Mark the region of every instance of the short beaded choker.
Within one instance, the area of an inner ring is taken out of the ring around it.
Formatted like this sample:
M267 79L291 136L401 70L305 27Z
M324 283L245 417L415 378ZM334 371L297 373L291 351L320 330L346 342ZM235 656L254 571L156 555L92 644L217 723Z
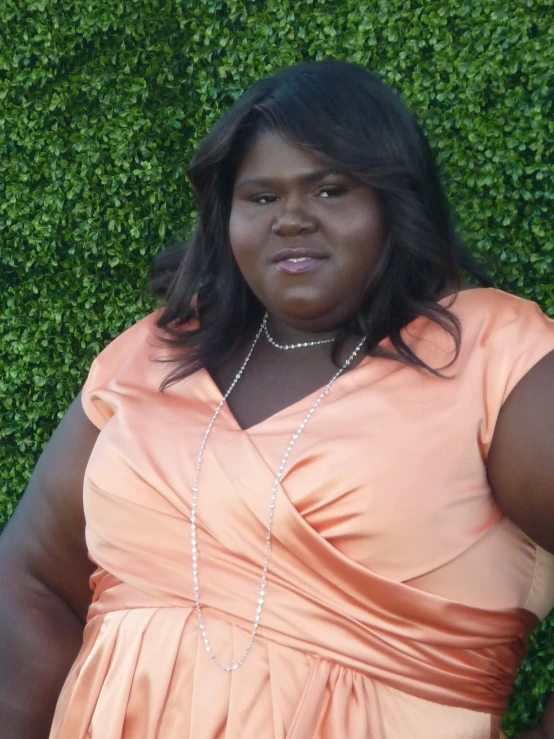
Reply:
M282 350L290 350L300 348L309 347L332 343L336 340L333 338L321 340L282 345L272 338L272 337L269 333L266 322L267 313L265 319L264 317L263 331L266 338L272 346Z
M207 635L200 602L199 577L198 567L199 555L197 535L196 516L198 500L198 488L200 471L206 443L215 421L227 399L241 377L262 334L266 332L266 326L268 317L266 313L252 345L241 367L218 406L205 432L197 460L196 473L192 493L191 520L191 539L193 588L196 614L198 618L201 635L208 655L218 668L227 672L235 671L243 664L251 649L258 630L264 603L270 555L272 529L276 498L279 482L288 459L297 440L324 397L329 394L333 384L352 362L363 346L366 340L364 337L341 367L332 378L310 408L300 425L292 436L275 477L269 505L269 520L265 542L265 551L259 595L257 602L256 614L252 628L249 642L241 659L229 666L221 665L212 650ZM333 340L325 340L326 343Z

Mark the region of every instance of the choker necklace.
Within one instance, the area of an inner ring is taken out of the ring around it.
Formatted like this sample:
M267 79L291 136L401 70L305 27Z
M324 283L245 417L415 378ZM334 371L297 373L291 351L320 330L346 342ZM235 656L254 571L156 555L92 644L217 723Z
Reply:
M267 326L267 312L264 317L264 321L262 325L264 335L271 345L282 350L289 350L306 347L309 347L332 343L336 340L333 338L321 340L297 343L293 344L279 344L269 333Z
M273 520L277 490L283 471L294 445L324 397L329 394L333 384L352 362L364 345L366 338L362 339L352 353L328 383L310 408L300 425L292 436L275 477L269 505L269 520L265 542L265 552L262 570L261 583L254 622L252 626L249 642L241 659L229 666L222 665L217 659L211 648L207 635L200 602L198 562L199 558L196 519L199 477L204 451L208 438L219 412L242 375L261 336L266 330L267 312L252 345L242 365L217 408L205 432L197 460L195 478L192 490L191 521L191 540L193 588L195 607L202 639L207 653L218 668L227 672L235 671L243 664L251 649L258 630L265 598Z

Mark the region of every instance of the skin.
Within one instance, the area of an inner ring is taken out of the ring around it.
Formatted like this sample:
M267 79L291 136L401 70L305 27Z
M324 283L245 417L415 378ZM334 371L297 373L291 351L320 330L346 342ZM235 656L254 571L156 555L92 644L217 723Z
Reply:
M91 597L88 581L94 567L88 558L84 535L85 526L82 493L85 469L99 431L88 419L77 395L40 456L22 499L0 538L0 734L7 739L47 739L56 702L64 680L81 647L84 624Z
M292 146L276 133L263 133L254 140L242 162L235 181L229 229L232 248L241 272L252 290L268 309L274 333L284 339L303 336L306 340L323 332L333 331L359 307L382 248L384 229L380 206L375 192L351 176L331 171L315 156ZM297 275L282 274L271 261L280 249L300 247L312 248L327 256L315 271Z
M324 187L343 183L343 175L330 174L320 181L305 179L326 167L318 158L291 145L275 133L264 133L253 141L236 176L230 223L230 240L238 265L252 290L269 311L272 335L283 343L305 341L323 337L359 306L366 286L383 246L384 230L377 199L369 188L346 179L344 190L326 191ZM504 512L536 543L554 553L554 375L554 351L537 364L515 387L500 413L488 459L488 475L493 493ZM245 427L260 421L325 384L332 375L325 347L310 349L309 359L296 352L294 364L286 353L270 348L265 342L257 347L257 359L252 364L248 383L239 383L229 400L237 418ZM291 276L279 274L271 263L272 256L287 243L291 246L321 247L331 255L319 272ZM554 739L554 699L547 706L543 726L521 739ZM237 358L220 378L222 387L227 387L240 365ZM272 392L275 375L280 378L279 394ZM252 409L251 397L260 398Z
M235 180L229 228L231 245L239 267L251 289L268 309L270 333L281 343L294 343L328 338L359 307L382 249L384 228L379 202L374 192L351 176L332 171L315 156L292 146L276 133L263 133L254 140L244 157ZM231 409L242 428L249 428L326 385L337 369L332 361L328 345L313 347L307 352L281 352L260 340L245 372L246 382L238 384L229 400ZM311 248L326 256L314 271L293 275L281 273L271 260L284 248ZM246 336L244 342L224 365L209 369L220 390L227 388L238 370L253 336ZM340 361L346 360L359 341L346 342ZM275 392L275 376L280 378L279 393ZM251 397L259 399L252 405Z
M329 173L319 180L305 177L322 169L321 161L266 133L252 145L240 168L233 198L230 232L233 251L248 283L270 312L272 334L282 342L305 341L329 336L351 311L356 309L383 245L383 227L377 201L372 191L347 178ZM85 415L78 395L41 455L22 500L0 540L0 721L3 736L15 739L47 739L55 703L65 677L80 648L85 617L91 597L87 582L93 567L86 555L82 498L83 475L98 432ZM541 361L515 387L500 413L489 457L488 472L493 493L508 516L542 547L554 551L554 352ZM306 354L281 352L260 341L245 374L247 381L239 384L230 399L233 413L245 428L325 385L336 370L326 346L313 347ZM317 271L300 277L277 274L270 262L275 249L308 243L324 250L328 257ZM227 387L242 362L249 335L240 350L222 366L209 369L219 385ZM554 739L554 701L549 702L542 727L526 735L524 739ZM244 179L272 178L263 188L240 186ZM346 357L352 349L352 342L344 349Z

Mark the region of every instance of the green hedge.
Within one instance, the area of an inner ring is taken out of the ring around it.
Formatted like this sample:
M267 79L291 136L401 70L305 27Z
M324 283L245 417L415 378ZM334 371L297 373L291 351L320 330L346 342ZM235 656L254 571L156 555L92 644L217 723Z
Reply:
M250 83L275 70L303 59L344 58L366 65L402 93L405 100L420 119L438 155L464 238L495 276L500 287L537 301L554 316L554 229L551 217L554 195L548 168L554 160L553 90L552 85L554 0L372 0L264 0L188 0L5 0L0 6L0 399L0 527L11 514L44 444L80 387L92 358L108 341L157 306L142 290L150 258L171 239L188 234L195 218L184 169L202 135ZM553 620L544 622L533 638L530 657L522 667L505 727L509 736L534 723L554 682Z

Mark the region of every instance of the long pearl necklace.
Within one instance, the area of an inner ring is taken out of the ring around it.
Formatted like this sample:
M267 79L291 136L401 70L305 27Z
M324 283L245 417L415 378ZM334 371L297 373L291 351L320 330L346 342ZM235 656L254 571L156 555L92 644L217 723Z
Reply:
M193 589L195 605L201 635L208 655L218 668L227 672L235 671L243 664L251 649L258 630L264 603L270 554L271 537L277 489L286 464L294 445L324 397L329 394L333 384L352 362L367 340L363 338L349 357L328 383L313 404L300 425L292 436L275 477L269 507L269 521L267 530L265 550L260 589L255 618L252 628L249 642L241 659L229 666L222 665L215 656L209 642L203 618L200 597L198 565L199 555L197 540L196 511L197 511L199 475L206 443L215 421L227 399L241 377L262 334L266 332L268 314L266 313L252 345L242 365L217 408L205 432L197 460L195 479L192 491L191 522L191 538Z

